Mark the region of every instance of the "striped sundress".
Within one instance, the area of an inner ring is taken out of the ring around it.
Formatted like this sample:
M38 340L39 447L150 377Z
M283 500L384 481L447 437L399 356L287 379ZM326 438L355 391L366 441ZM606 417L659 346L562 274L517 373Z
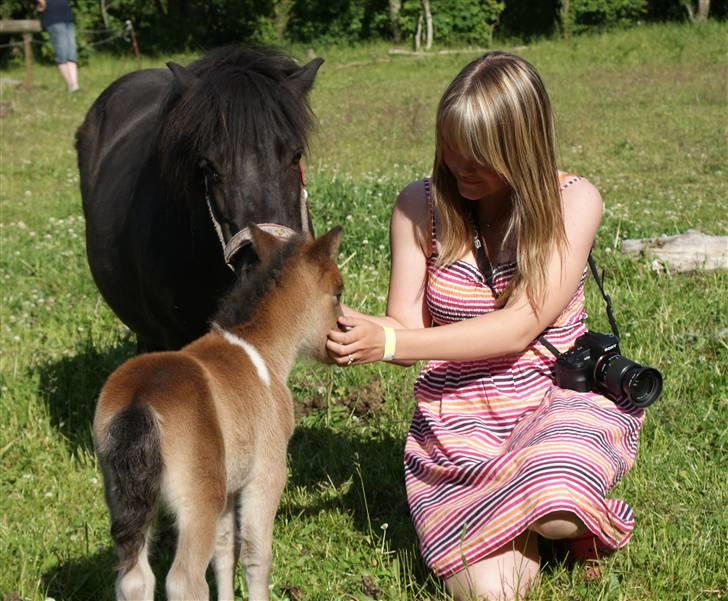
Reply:
M406 443L404 460L408 501L423 557L431 569L444 579L482 559L516 537L547 513L564 510L574 512L606 548L617 549L629 541L634 522L631 509L624 501L605 499L606 494L633 465L644 411L620 407L596 393L580 393L555 387L552 368L556 358L535 340L525 351L511 355L473 361L430 361L421 371L414 386L416 406ZM496 296L506 288L516 269L515 262L493 265L492 291L477 268L463 259L439 268L434 265L437 256L436 229L428 180L424 184L432 218L432 255L429 259L425 299L434 325L447 324L496 310ZM575 295L544 336L562 352L571 347L578 336L585 332L584 277ZM573 177L562 184L561 190L579 180Z

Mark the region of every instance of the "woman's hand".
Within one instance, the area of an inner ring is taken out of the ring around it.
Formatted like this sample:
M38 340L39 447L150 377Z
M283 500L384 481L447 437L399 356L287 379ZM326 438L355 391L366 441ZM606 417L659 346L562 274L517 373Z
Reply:
M385 335L383 327L372 321L363 318L348 316L343 316L338 319L338 323L341 330L331 330L328 335L327 348L330 355L338 366L347 366L355 364L364 364L382 360L384 352Z

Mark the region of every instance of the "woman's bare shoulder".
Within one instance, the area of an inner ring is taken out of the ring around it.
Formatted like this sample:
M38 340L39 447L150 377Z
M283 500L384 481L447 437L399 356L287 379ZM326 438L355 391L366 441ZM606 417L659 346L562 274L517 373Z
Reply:
M411 182L400 191L395 202L394 213L406 219L419 226L425 225L429 219L429 209L427 199L425 180L422 179Z
M408 211L426 208L426 187L424 178L410 182L399 193L396 200L396 206L402 210Z
M603 201L599 191L587 178L581 177L562 189L562 196L564 209L567 214L586 215L601 217L603 209Z
M416 180L404 187L397 196L392 214L391 229L394 239L411 239L425 255L429 254L431 225L425 180Z

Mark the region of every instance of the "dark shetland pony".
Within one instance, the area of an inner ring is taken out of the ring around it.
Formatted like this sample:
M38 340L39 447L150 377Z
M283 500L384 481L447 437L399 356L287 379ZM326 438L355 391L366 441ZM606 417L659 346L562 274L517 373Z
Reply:
M234 599L233 575L237 552L235 541L240 540L250 601L268 600L273 522L286 478L287 443L294 427L293 404L286 382L295 357L299 352L330 364L325 346L328 333L341 313L342 278L334 262L340 240L340 227L314 241L297 238L285 243L253 227L254 243L262 264L250 277L238 283L225 299L209 333L180 350L145 354L130 359L111 375L101 391L94 420L94 442L103 473L106 498L111 516L111 534L121 560L115 590L118 600L152 600L156 582L147 557L151 528L160 500L173 512L178 530L177 552L165 582L168 600L207 599L209 594L204 572L213 559L219 599Z
M302 67L277 50L226 47L214 50L187 68L168 62L168 69L149 69L127 74L110 85L93 104L76 136L89 266L98 288L114 312L137 336L139 350L177 349L203 334L222 294L257 260L249 244L249 224L257 223L269 231L285 234L312 231L299 164L313 119L306 99L322 61L318 58Z

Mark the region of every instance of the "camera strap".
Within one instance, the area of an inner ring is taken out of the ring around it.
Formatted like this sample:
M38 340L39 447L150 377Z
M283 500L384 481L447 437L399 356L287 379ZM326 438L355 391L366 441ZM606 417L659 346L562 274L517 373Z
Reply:
M603 287L603 271L601 277L598 271L590 249L590 251L588 258L588 263L593 276L596 283L605 302L607 317L614 335L618 340L620 337L618 327L612 311L612 305L610 296L605 291Z
M607 317L614 336L619 340L620 337L618 327L612 311L612 305L610 296L605 291L603 285L603 273L600 275L590 249L588 260L588 264L595 281L605 302ZM558 359L561 354L545 337L543 333L536 338Z
M469 216L471 225L473 232L473 250L479 270L489 288L495 293L493 281L493 271L491 263L485 252L483 241L481 237L475 205L473 205Z
M473 206L469 216L471 225L473 232L473 250L479 270L483 276L488 287L495 292L493 285L493 271L492 266L485 252L478 222L475 206ZM618 340L620 337L618 327L613 314L611 298L604 290L603 281L603 273L600 275L590 249L588 257L588 264L591 272L605 303L606 311L609 323L613 333ZM543 333L536 338L556 357L559 358L561 354L545 337Z

